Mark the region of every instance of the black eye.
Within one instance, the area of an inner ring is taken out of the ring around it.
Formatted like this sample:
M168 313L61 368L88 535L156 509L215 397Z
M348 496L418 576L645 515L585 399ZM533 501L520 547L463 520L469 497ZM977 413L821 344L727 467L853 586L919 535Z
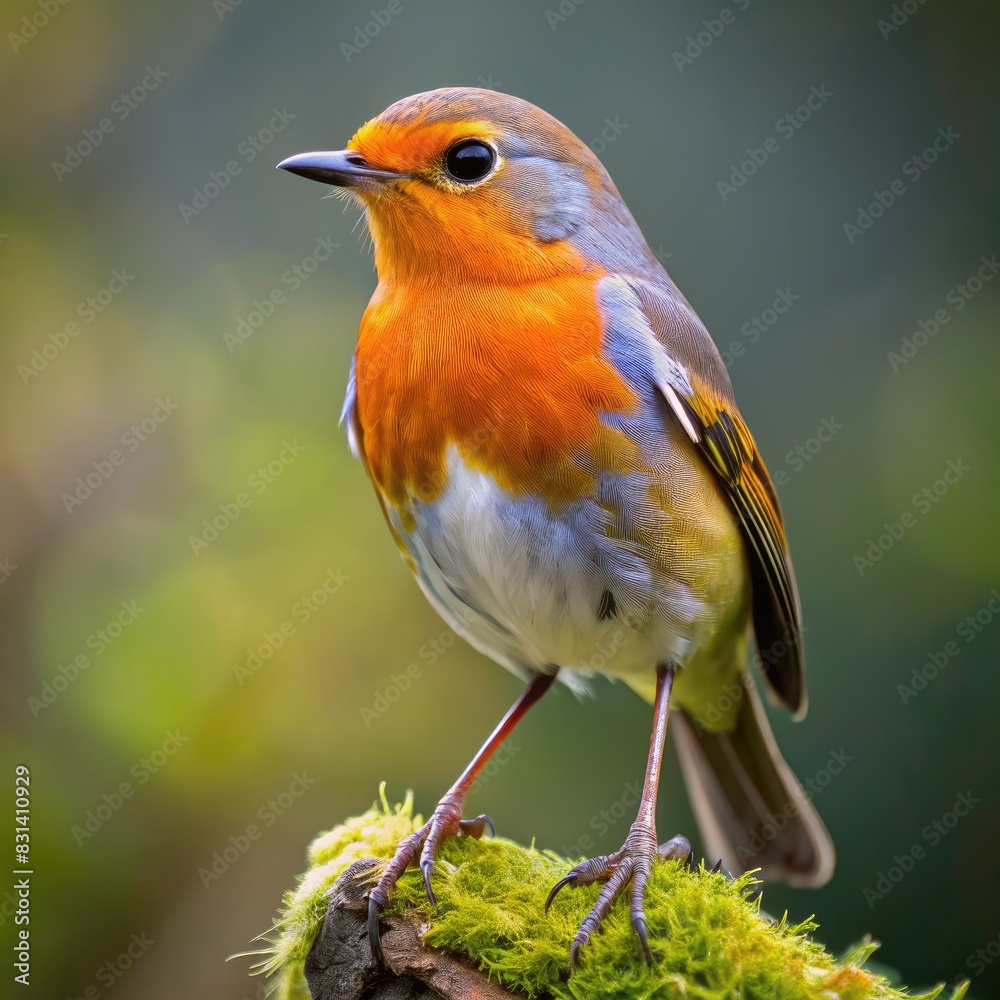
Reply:
M475 139L465 139L454 144L445 154L445 166L447 171L454 179L465 182L475 181L489 173L495 163L495 153L487 144Z

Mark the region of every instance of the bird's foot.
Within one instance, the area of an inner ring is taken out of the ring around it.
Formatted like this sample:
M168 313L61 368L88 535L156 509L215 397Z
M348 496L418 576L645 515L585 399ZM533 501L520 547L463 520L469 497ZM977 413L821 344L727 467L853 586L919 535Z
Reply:
M631 882L631 922L640 940L647 964L652 964L644 906L645 892L653 860L659 859L687 860L691 854L691 845L685 837L677 836L658 847L655 831L651 826L637 822L633 824L622 848L613 854L593 858L578 865L556 884L551 891L545 905L546 912L557 894L565 885L578 886L601 882L606 883L593 907L581 924L570 949L570 968L574 970L580 947L585 945L604 919L614 902Z
M401 875L417 862L422 870L427 895L432 905L436 905L436 899L431 886L431 876L441 844L448 838L462 834L479 839L487 828L495 835L494 824L488 815L482 815L470 820L462 819L463 797L449 793L438 804L427 823L399 843L394 854L369 894L368 934L373 957L379 966L384 967L385 963L380 943L379 917Z

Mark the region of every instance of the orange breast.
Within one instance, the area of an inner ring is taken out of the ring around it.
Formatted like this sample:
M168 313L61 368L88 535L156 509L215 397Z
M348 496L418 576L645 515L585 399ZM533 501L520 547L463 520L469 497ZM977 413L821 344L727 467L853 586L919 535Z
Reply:
M431 502L447 484L446 457L453 444L469 466L487 473L514 495L537 494L557 506L592 490L596 469L633 469L637 450L625 436L602 425L600 413L610 411L634 412L639 401L614 367L602 358L602 322L596 300L597 271L583 270L513 286L466 283L450 286L440 282L380 283L362 321L356 357L357 411L369 471L388 502L403 508L411 496Z

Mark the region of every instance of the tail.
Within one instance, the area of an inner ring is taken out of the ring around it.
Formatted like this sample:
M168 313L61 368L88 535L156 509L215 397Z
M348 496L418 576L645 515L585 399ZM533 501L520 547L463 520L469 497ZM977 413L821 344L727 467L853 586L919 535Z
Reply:
M682 710L672 713L671 724L684 778L709 861L721 857L724 868L735 873L761 868L763 877L797 886L818 887L828 882L834 870L835 852L830 835L788 764L781 756L759 697L749 676L742 679L743 701L733 731L720 733L705 729Z

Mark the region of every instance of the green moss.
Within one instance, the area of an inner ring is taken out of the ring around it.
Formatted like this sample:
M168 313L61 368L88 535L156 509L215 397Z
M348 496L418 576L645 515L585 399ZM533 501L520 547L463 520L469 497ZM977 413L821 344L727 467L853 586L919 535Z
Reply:
M883 1000L909 996L882 977L861 967L877 946L867 940L838 961L809 937L816 926L810 919L796 925L762 918L757 902L749 900L756 882L748 875L732 882L722 875L673 863L656 864L647 893L646 908L654 966L646 968L624 904L619 904L583 951L576 971L569 979L568 950L578 925L600 890L595 886L562 892L546 916L543 903L551 886L572 867L569 860L499 838L479 841L459 837L444 845L433 877L439 905L431 912L418 871L410 870L400 881L388 912L416 908L431 919L427 943L469 955L493 978L531 998L543 994L567 1000L686 997L692 1000ZM421 818L413 814L411 796L393 809L389 806L382 786L380 804L315 839L308 851L309 868L296 890L287 894L260 970L276 976L280 1000L308 998L302 966L321 925L328 905L327 890L349 864L367 857L389 858L399 840L419 826ZM932 1000L943 992L940 986L918 1000ZM956 989L951 1000L961 1000L965 986Z

